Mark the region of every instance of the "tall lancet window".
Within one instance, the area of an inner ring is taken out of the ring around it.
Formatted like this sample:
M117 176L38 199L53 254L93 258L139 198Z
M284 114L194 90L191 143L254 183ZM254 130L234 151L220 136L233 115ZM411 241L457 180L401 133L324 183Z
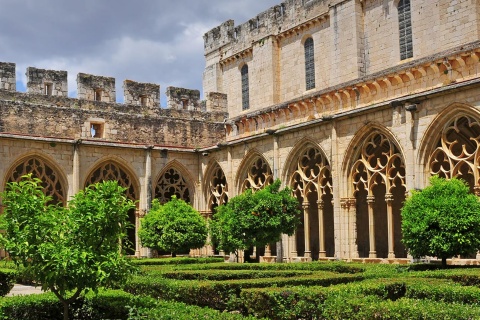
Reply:
M305 70L306 86L306 90L309 90L315 88L315 74L314 51L314 43L312 38L307 38L304 44L305 58Z
M242 96L242 110L246 110L249 109L249 80L248 67L249 66L245 65L241 68L241 76Z
M402 60L407 59L413 57L412 27L411 24L411 11L410 0L400 0L398 6L399 31L400 58Z

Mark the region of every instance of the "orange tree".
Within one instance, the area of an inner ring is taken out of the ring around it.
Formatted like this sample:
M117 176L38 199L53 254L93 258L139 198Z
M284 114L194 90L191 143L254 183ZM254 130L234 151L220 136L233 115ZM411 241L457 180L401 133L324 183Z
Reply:
M413 191L411 196L407 198L401 212L402 218L402 224L403 242L413 257L434 256L442 259L442 266L446 267L446 259L455 255L472 255L480 249L480 202L477 196L470 193L466 183L458 179L447 180L435 176L430 179L431 185L420 191Z
M9 183L2 195L4 209L0 226L5 232L0 235L1 242L17 266L22 267L26 275L41 285L42 290L51 290L64 306L64 319L68 319L69 305L81 295L90 290L97 292L99 287L115 286L124 282L133 271L133 267L125 257L121 242L126 240L126 229L128 225L128 211L135 205L125 197L125 189L119 186L116 181L108 181L92 185L75 195L66 208L51 203L52 197L45 195L39 179L33 178L29 175L24 177L18 182Z
M295 231L300 222L298 206L298 200L291 195L291 190L287 188L280 190L281 181L277 179L274 183L256 192L252 192L252 190L247 190L242 194L232 198L226 205L219 206L210 223L210 227L212 238L218 245L221 250L238 253L238 250L245 250L253 246L263 246L280 240L282 234L292 235Z

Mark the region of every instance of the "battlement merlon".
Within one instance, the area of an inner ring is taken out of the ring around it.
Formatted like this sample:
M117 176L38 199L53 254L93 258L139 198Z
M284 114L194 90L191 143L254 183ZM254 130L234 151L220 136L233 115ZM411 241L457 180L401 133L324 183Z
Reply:
M332 7L345 0L287 0L270 8L254 17L245 23L235 26L233 20L229 20L205 33L204 38L204 54L206 55L227 45L236 46L234 51L238 52L243 50L252 46L252 43L259 41L264 38L273 35L277 35L299 25L299 16L303 22L327 14Z
M32 67L28 67L26 72L27 80L27 93L40 94L44 94L48 96L57 96L68 97L67 71L60 71L40 69Z
M94 101L116 102L115 78L111 77L97 76L89 74L79 73L77 76L77 95L78 99L82 99Z
M14 63L4 62L0 62L0 90L15 91L16 91L16 64Z
M169 86L166 90L167 102L167 109L186 110L198 110L205 111L203 105L200 100L200 91L191 89L181 88Z
M123 84L124 94L124 103L126 104L137 105L152 108L160 108L160 85L157 84L136 82L131 80L124 80Z

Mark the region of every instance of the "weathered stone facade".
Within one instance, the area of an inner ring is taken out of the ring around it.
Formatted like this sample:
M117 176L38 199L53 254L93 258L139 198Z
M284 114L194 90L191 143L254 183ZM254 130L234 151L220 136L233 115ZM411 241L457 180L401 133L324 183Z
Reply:
M129 194L139 202L135 221L138 228L138 217L147 212L152 198L168 199L173 193L188 200L206 216L245 188L260 188L277 177L292 188L303 209L302 225L292 237L283 237L281 253L273 247L258 250L256 255L281 255L288 261L318 259L385 259L389 261L407 261L408 255L401 243L400 208L409 190L424 187L433 173L446 177L460 176L468 182L473 193L480 194L480 2L476 0L443 1L375 0L288 0L237 26L230 19L204 35L206 64L203 80L206 101L200 101L199 91L171 87L167 89L168 109L160 109L156 85L124 82L125 104L115 104L114 79L82 75L78 77L79 99L36 93L16 93L12 64L0 63L0 170L1 188L16 177L15 172L26 172L42 166L55 173L50 179L55 188L48 189L59 199L66 199L88 183L104 179L117 179L130 189ZM204 255L213 254L211 247L192 252ZM148 255L136 240L136 255Z

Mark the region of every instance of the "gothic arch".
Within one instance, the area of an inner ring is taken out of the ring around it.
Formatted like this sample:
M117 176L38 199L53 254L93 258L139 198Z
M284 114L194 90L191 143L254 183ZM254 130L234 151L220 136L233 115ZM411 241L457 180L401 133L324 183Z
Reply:
M207 211L211 214L213 214L216 207L227 203L229 198L228 193L228 185L226 177L225 172L218 162L212 159L208 165L205 175L204 182L204 188L205 198L207 206Z
M140 190L137 178L128 167L115 160L114 158L109 157L103 159L95 164L86 177L84 187L86 187L97 182L114 180L118 182L118 184L126 189L126 196L131 200L136 201L137 205L140 195ZM139 251L139 242L137 238L137 232L139 213L134 209L129 212L129 221L133 226L127 230L127 236L130 244L127 248L127 253L132 255Z
M176 195L176 197L189 203L193 203L195 193L193 179L186 168L181 163L176 160L173 160L166 165L155 180L155 184L153 190L153 197L163 203L169 201L172 195Z
M480 113L465 105L455 104L447 107L446 111L439 114L427 130L425 141L422 141L421 157L423 166L425 169L425 179L434 174L445 178L460 177L469 184L471 191L480 196Z
M360 147L364 142L366 137L371 135L375 133L379 133L385 137L396 147L401 158L400 158L403 164L405 162L404 157L404 152L401 145L395 137L393 133L383 126L376 123L369 123L362 127L355 135L351 141L346 149L342 163L342 172L345 177L347 177L347 182L346 195L350 196L355 194L355 190L352 179L352 171L354 166L362 152L361 147Z
M305 139L294 148L287 158L288 178L288 185L292 188L294 196L299 200L299 204L303 207L302 225L298 228L296 232L293 251L292 255L303 255L308 258L318 259L328 256L334 256L335 251L334 240L334 228L333 187L330 163L325 155L324 151L315 143L309 139Z
M53 203L59 203L66 205L67 201L68 183L64 173L52 158L44 154L36 152L31 152L21 156L15 161L7 172L3 186L5 187L7 183L19 181L23 175L30 174L35 178L42 180L42 184L45 194L53 197Z
M271 167L267 160L256 150L251 150L247 156L245 156L241 163L237 172L236 179L237 194L241 194L244 190L249 189L258 190L270 184L274 181Z
M383 128L375 126L367 129L360 130L350 144L343 167L346 171L350 198L355 204L354 220L356 233L355 238L355 250L360 257L378 258L385 258L406 257L406 252L401 240L401 217L400 212L405 196L405 160L399 144L388 131Z

